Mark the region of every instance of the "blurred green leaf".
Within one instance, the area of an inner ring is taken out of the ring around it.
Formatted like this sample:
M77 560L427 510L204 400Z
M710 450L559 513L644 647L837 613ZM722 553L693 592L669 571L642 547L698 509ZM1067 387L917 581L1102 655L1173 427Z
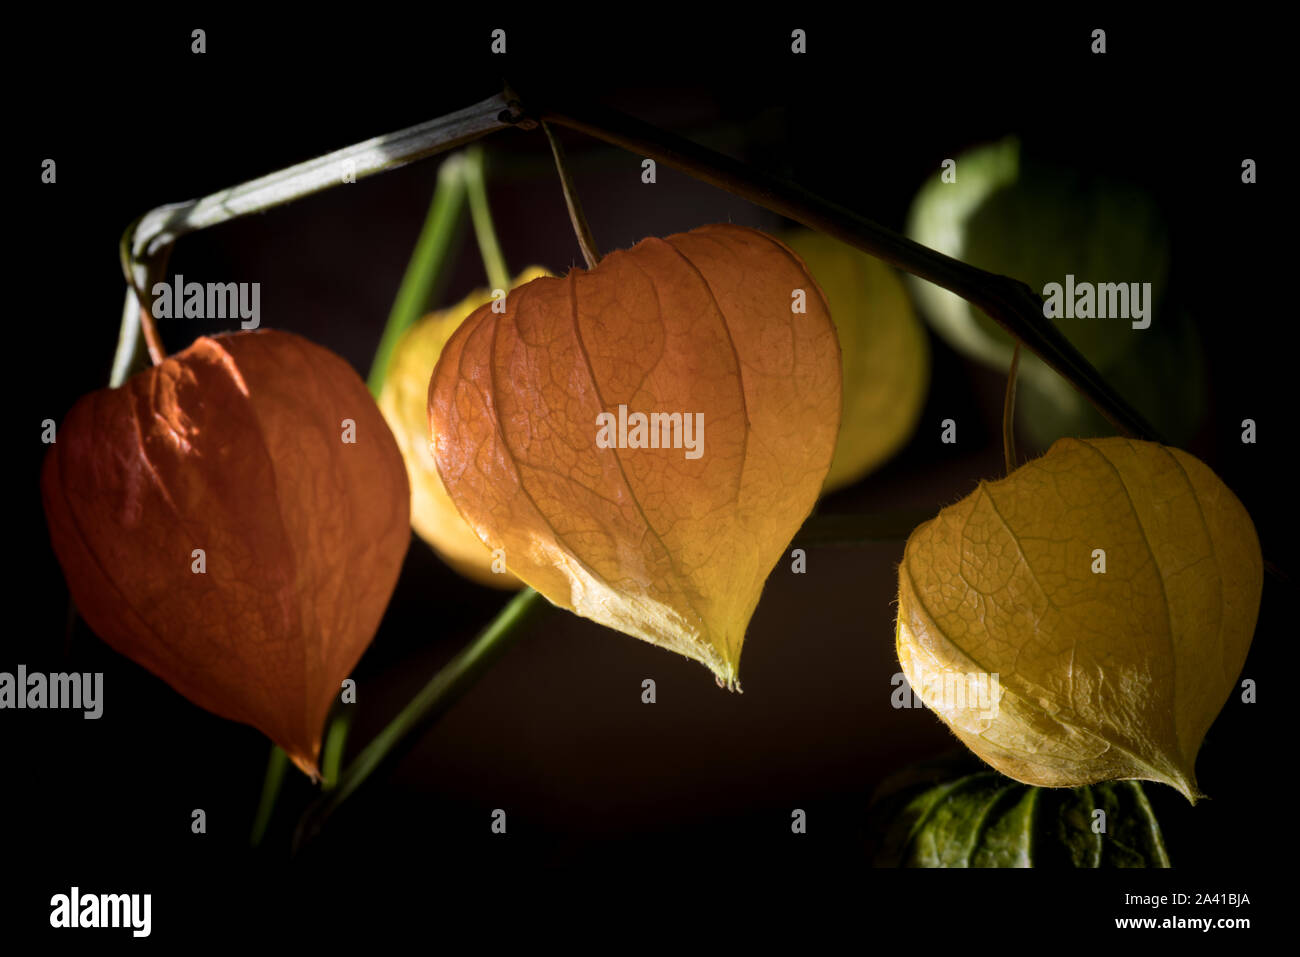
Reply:
M961 153L956 161L956 181L945 183L938 172L920 189L909 212L907 232L912 239L981 268L1020 279L1040 294L1047 283L1064 283L1070 274L1076 283L1151 283L1151 325L1139 330L1124 318L1054 318L1059 331L1171 442L1185 442L1193 436L1204 410L1205 373L1200 343L1192 317L1167 292L1171 256L1167 230L1155 200L1140 188L1111 178L1091 175L1025 155L1016 137ZM1064 434L1078 437L1112 435L1116 432L1072 386L1034 355L1025 355L1020 372L1019 420L1031 441L1044 449ZM1014 341L1002 328L966 301L928 282L908 277L922 311L936 332L959 352L1002 371L1008 370Z
M1206 411L1206 375L1204 355L1197 329L1192 319L1180 316L1173 322L1154 323L1134 349L1119 359L1106 373L1108 381L1174 444L1185 445L1193 438ZM1033 444L1044 450L1064 434L1076 437L1102 437L1116 434L1114 428L1088 401L1058 376L1047 391L1039 380L1022 381L1017 416L1022 429Z

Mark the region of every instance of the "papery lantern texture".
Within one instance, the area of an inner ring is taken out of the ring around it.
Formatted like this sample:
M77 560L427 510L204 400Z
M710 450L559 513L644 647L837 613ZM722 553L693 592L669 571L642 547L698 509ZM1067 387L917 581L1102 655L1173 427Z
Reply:
M1262 555L1253 523L1239 500L1205 464L1181 450L1125 438L1061 439L1044 455L946 508L911 534L899 570L897 652L908 683L970 749L1001 772L1023 783L1046 786L1079 786L1118 778L1166 782L1194 801L1199 797L1194 764L1205 734L1235 687L1254 634L1263 583ZM974 695L961 686L970 677L998 676L992 691Z
M485 546L504 549L508 569L560 607L704 663L725 686L735 688L742 641L765 580L817 499L834 452L841 414L841 367L838 341L822 293L797 254L762 231L716 224L613 252L591 270L573 269L565 279L541 278L511 292L501 313L485 305L468 318L443 349L428 392L437 467L450 496Z
M284 749L298 767L315 775L323 723L341 684L370 642L391 596L409 541L409 494L405 467L388 427L362 381L346 362L331 352L291 333L263 330L197 339L189 348L114 388L85 395L69 412L43 465L42 492L52 543L80 614L106 643L158 675L189 700L219 715L256 726Z

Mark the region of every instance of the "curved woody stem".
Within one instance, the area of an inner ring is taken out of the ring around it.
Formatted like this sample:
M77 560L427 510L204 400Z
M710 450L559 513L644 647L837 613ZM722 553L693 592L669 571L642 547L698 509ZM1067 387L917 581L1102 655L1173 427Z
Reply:
M114 377L131 366L137 337L128 330L138 316L152 361L157 365L166 355L151 315L143 308L152 282L164 276L167 252L180 236L281 205L345 183L354 182L463 145L518 121L502 93L474 105L423 124L373 138L199 199L154 208L130 225L122 239L119 254L128 289L123 316L123 328L114 365Z
M601 259L591 231L575 189L562 145L549 125L543 120L540 124L546 136L552 151L557 171L560 178L568 212L582 253L589 269L594 268Z

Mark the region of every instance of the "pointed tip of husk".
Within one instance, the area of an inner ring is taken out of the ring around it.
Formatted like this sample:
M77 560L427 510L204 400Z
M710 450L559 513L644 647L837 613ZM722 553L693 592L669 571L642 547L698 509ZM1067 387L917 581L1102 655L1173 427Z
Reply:
M710 670L714 673L716 685L733 693L744 694L739 681L737 665L729 661L723 661L714 665L710 665Z
M1194 807L1198 802L1207 798L1207 796L1204 792L1200 791L1194 780L1180 782L1173 785L1189 802Z
M1194 773L1173 772L1168 776L1162 776L1151 779L1172 787L1185 797L1191 805L1195 806L1199 801L1204 799L1208 796L1199 789Z
M292 763L311 779L313 785L317 784L321 778L318 764L315 759L306 755L294 752L286 748L285 750Z

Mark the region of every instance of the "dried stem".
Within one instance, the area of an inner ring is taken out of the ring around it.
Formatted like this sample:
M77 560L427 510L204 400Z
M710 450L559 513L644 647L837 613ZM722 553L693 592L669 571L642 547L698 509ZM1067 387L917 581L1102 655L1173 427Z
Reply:
M260 212L350 181L363 179L469 143L490 132L510 126L512 119L504 96L499 94L465 109L417 126L376 137L194 201L160 207L142 217L135 231L132 252L137 259L175 241L180 236L256 212Z
M166 350L151 311L148 291L155 282L165 277L170 246L161 247L155 254L137 259L133 256L131 243L140 220L136 220L124 233L119 243L120 264L128 284L119 336L119 340L109 384L115 388L128 377L139 362L140 333L143 332L143 340L150 361L156 366L166 358Z
M1004 399L1002 433L1006 473L1010 474L1017 466L1017 460L1014 431L1014 413L1018 367L1022 345L1017 340L1012 356Z
M164 277L167 250L180 236L283 204L347 182L354 182L466 144L512 124L517 119L502 93L474 105L428 122L368 140L196 200L162 206L148 212L128 228L121 244L121 266L128 285L123 331L113 372L129 366L135 338L125 328L138 314L152 360L157 364L166 356L159 335L145 307L152 282Z
M567 164L563 148L550 126L543 120L541 126L550 144L562 186L570 218L580 247L589 269L595 267L600 258L589 226L576 193Z

